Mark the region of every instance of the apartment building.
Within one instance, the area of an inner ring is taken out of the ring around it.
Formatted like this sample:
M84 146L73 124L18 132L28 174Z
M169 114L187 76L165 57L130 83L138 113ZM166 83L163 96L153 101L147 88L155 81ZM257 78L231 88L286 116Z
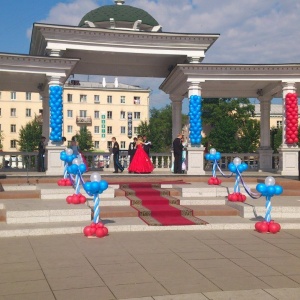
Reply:
M107 151L111 146L111 139L114 135L119 143L121 149L127 150L129 143L136 134L141 121L149 121L149 102L150 90L134 86L119 83L117 79L112 83L106 83L105 78L102 83L92 82L84 82L77 80L70 80L64 85L63 102L64 102L63 109L64 120L63 125L63 134L69 143L74 135L79 132L81 127L87 127L92 134L93 138L95 151ZM42 119L42 99L38 93L7 91L0 91L0 129L4 138L2 142L3 146L3 151L18 151L18 146L17 142L19 135L19 130L37 115Z

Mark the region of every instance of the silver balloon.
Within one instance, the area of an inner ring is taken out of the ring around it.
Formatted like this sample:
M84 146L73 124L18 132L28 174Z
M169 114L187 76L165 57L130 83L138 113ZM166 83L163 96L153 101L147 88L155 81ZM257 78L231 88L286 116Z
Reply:
M98 182L101 181L101 175L98 173L95 172L90 175L90 180L91 182L96 181Z
M274 177L270 176L268 176L267 178L266 176L265 183L266 186L271 186L275 185L275 181Z
M241 159L239 157L235 157L233 161L233 163L236 167L237 166L241 164Z
M211 154L215 155L216 153L216 149L215 148L211 148L210 150L210 154Z
M73 154L73 150L71 148L67 148L65 151L67 155L72 155Z
M74 158L76 159L73 159L72 163L78 165L81 163L80 159L78 158Z

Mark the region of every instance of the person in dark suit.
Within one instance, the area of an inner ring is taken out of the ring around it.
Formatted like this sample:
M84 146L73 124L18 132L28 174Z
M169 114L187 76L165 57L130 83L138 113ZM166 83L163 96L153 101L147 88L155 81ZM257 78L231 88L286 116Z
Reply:
M152 148L152 144L150 140L149 142L147 139L147 137L145 134L143 137L143 141L144 145L143 143L143 148L146 153L148 156L149 158L150 156L150 149Z
M128 150L128 154L130 157L130 162L131 164L134 155L136 151L136 146L137 138L135 137L132 142L130 142Z
M112 146L113 159L114 163L114 167L115 171L112 173L118 173L119 168L121 172L121 174L124 170L124 169L119 160L119 146L118 142L117 142L115 137L113 137L112 140L113 145Z
M38 171L41 172L45 172L45 143L46 139L43 135L38 145Z
M180 134L174 139L173 144L174 162L174 173L178 173L181 174L182 172L182 156L183 148L184 148L182 144L183 135L181 134Z

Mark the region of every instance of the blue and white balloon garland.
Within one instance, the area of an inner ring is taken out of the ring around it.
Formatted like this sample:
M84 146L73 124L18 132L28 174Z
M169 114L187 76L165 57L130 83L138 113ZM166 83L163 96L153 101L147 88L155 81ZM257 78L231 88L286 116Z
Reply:
M205 155L205 159L209 161L213 162L212 173L212 177L208 180L208 184L211 185L219 185L221 184L221 180L220 179L216 177L216 169L218 165L218 163L217 161L221 159L221 153L216 151L216 149L215 148L211 148L210 151L210 153L206 153Z
M60 86L50 86L49 91L49 96L50 118L50 126L51 130L50 135L50 140L54 141L55 142L60 142L62 139L62 133L63 111L63 99L62 101L63 88Z
M94 213L93 222L97 224L99 222L100 212L100 201L99 194L102 194L104 190L108 189L108 184L105 180L101 180L101 176L100 174L95 172L91 174L90 178L90 182L86 182L83 186L85 190L88 194L93 195L94 197L93 202L94 200Z
M243 163L239 157L235 157L233 161L234 162L229 163L228 167L229 171L236 174L236 178L234 187L234 191L233 193L228 195L228 200L231 201L238 201L243 202L246 200L246 196L240 193L240 188L241 174L248 169L248 165L244 162Z
M274 233L278 232L280 229L280 225L277 223L271 222L271 209L272 211L271 199L274 195L278 195L282 194L283 190L283 188L279 185L275 185L275 180L273 177L269 176L265 178L265 183L259 183L256 187L257 191L261 193L261 195L266 197L266 203L265 208L266 206L265 222L267 223L261 222L257 222L255 225L256 230L260 232L269 232L267 231Z
M191 97L190 95L189 108L189 117L190 125L189 129L190 131L189 135L191 146L200 146L202 139L202 134L201 136L202 129L202 125L201 114L202 116L201 107L202 107L201 100L201 96L196 95L192 95Z

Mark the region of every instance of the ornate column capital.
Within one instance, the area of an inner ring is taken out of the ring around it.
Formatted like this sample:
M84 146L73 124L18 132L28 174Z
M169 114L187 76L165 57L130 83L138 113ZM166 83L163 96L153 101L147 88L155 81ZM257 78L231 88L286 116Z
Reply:
M182 102L184 98L183 96L179 95L170 94L169 97L169 99L173 102Z
M63 86L65 77L52 75L47 75L48 83L49 86L56 85Z
M189 97L192 95L201 95L201 91L202 89L201 85L206 81L202 80L192 81L187 80L188 87L188 91Z

